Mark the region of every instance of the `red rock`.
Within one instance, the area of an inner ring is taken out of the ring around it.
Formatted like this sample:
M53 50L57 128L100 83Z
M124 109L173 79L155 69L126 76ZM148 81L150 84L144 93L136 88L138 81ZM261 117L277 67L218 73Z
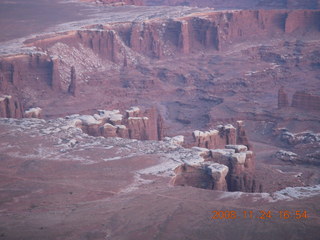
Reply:
M7 95L3 96L0 96L0 117L5 118L22 118L23 116L23 108L20 103L15 97Z
M24 117L27 118L37 118L41 119L42 117L42 109L37 107L38 108L33 108L29 109L24 112Z
M278 107L279 109L284 108L289 106L288 96L287 95L284 90L284 87L281 87L278 92Z
M217 130L210 130L205 132L199 131L195 131L193 132L193 136L195 144L195 146L200 147L211 149L214 149L223 148L227 145L232 144L236 144L236 130L232 125L228 124L229 125L222 126L218 126Z
M320 109L320 96L311 94L304 91L298 91L293 95L292 102L292 107L298 108L304 110L312 110L319 111Z
M70 84L68 88L68 92L74 96L76 96L77 88L76 72L74 66L71 67L70 76Z
M252 148L251 144L250 144L244 128L244 122L242 121L237 121L236 125L237 133L237 138L236 143L239 145L243 145L247 147L249 151L251 148L252 150Z
M189 186L206 189L219 190L226 190L227 186L225 178L228 172L228 168L224 165L213 163L214 164L196 165L192 165L184 164L177 167L174 171L176 175L170 182L175 186Z

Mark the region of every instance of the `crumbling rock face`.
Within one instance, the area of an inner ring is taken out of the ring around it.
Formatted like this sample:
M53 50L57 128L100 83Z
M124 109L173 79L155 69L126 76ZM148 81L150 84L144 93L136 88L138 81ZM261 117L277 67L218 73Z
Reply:
M2 96L0 96L0 117L3 118L21 118L24 116L23 112L23 108L20 103L20 101L16 98L12 96L6 95Z
M230 145L225 147L227 149L219 150L221 149L215 150L211 150L211 156L205 160L217 162L224 165L228 166L229 170L228 174L226 178L229 191L240 191L251 192L260 191L262 187L257 188L254 175L254 164L253 153L252 151L248 151L246 146L240 145Z
M320 111L320 96L311 94L304 91L298 91L293 95L292 102L292 107L305 110L311 110Z
M262 186L256 186L254 175L254 163L252 151L248 151L246 146L242 145L227 145L225 149L203 149L196 147L192 149L199 151L201 156L204 158L205 162L195 165L190 165L184 164L176 168L175 171L176 176L172 180L172 184L182 186L186 185L201 188L228 191L240 191L249 192L262 191Z
M211 149L223 148L226 146L224 145L232 144L236 144L236 128L235 128L230 124L223 126L221 125L217 127L217 129L207 131L203 132L197 130L193 132L193 136L195 143L196 146L199 147Z
M293 11L288 13L287 16L285 23L285 32L287 33L291 33L295 31L299 31L302 33L311 29L314 29L319 31L320 26L319 23L320 16L319 12L310 12L306 10L301 10L297 11ZM305 26L306 28L304 31L301 27L301 26Z
M220 125L215 129L203 132L197 130L193 132L193 136L194 142L192 145L194 146L211 149L223 148L227 145L236 145L234 144L245 145L249 149L253 148L252 147L249 142L245 132L244 125L243 121L236 121L236 127L230 124L224 125Z
M218 190L227 191L227 186L225 178L228 172L228 168L224 165L215 163L210 164L204 163L205 164L193 165L183 164L177 167L174 171L176 175L171 181L174 186L186 186L184 185L195 187L206 189Z
M41 54L31 54L29 55L19 55L12 57L8 57L0 59L0 91L9 93L14 91L16 89L21 89L27 86L30 87L34 87L38 86L40 87L47 88L46 86L54 87L56 84L54 77L54 71L53 60L49 57L45 55ZM24 74L27 72L29 74Z
M74 115L67 117L75 120L75 125L80 128L86 133L92 136L115 137L128 138L132 139L145 140L161 140L163 136L163 131L162 118L155 108L150 109L143 112L137 107L130 108L132 109L127 110L125 115L121 114L119 110L108 111L104 110L99 110L98 114L90 115Z

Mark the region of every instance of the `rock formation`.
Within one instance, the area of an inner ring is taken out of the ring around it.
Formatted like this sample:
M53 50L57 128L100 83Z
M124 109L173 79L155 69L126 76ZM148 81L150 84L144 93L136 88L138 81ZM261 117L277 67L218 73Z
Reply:
M316 151L312 153L304 154L297 154L293 152L282 150L280 150L276 152L274 156L275 158L287 163L289 162L290 163L295 165L297 164L312 165L319 166L320 164L320 151Z
M137 107L133 107L130 109L125 111L125 115L121 114L119 110L108 111L104 110L99 110L98 114L90 115L74 115L67 117L75 120L76 126L79 127L86 133L93 136L116 137L135 139L142 140L161 140L163 136L163 131L162 120L161 116L154 107L143 112Z
M204 14L173 18L169 20L153 20L142 22L125 22L113 24L93 25L84 30L68 31L54 36L50 35L26 41L28 46L37 48L40 52L34 53L0 57L0 91L4 94L16 95L19 90L29 87L36 89L60 91L65 92L71 91L71 95L76 93L75 75L77 80L77 89L81 83L86 81L86 72L93 72L101 66L112 63L128 67L137 64L137 56L152 58L164 58L202 51L222 51L237 43L241 43L279 36L295 36L302 33L312 32L319 33L320 12L316 10L296 10L292 11L284 10L239 10L235 11L212 12Z
M210 158L205 159L211 161L213 161L228 166L229 170L228 174L226 178L229 191L237 191L254 192L258 190L258 186L256 186L254 172L254 164L253 153L252 151L248 151L246 146L240 145L228 145L225 150L211 150L211 154Z
M17 98L7 95L3 95L5 96L0 96L0 117L5 118L22 118L23 116L23 108Z
M311 94L304 91L298 91L293 95L292 102L292 107L305 110L309 110L320 111L320 96Z
M71 67L70 76L70 84L68 88L68 92L74 96L76 96L77 86L76 76L76 72L74 66Z
M245 128L244 128L245 126L243 121L237 121L236 124L237 133L236 135L237 137L236 142L237 144L246 146L248 150L251 150L252 148L251 144L249 142L248 138L246 134Z
M281 87L278 91L278 107L279 109L284 108L289 106L288 96L287 95L284 90L284 87Z
M174 171L176 175L170 182L175 186L189 186L201 188L205 189L220 190L225 191L227 190L227 186L225 178L228 172L228 167L224 165L215 163L203 163L205 164L193 165L183 164L177 167Z
M223 148L227 145L232 145L236 144L245 145L248 149L252 148L249 142L245 132L244 125L243 121L236 121L236 127L230 124L224 125L220 125L215 129L203 132L198 130L194 131L192 135L194 140L193 146L211 149Z
M24 113L24 117L27 118L37 118L41 119L42 117L42 109L38 107L34 108L31 108L25 111Z
M197 130L193 132L193 136L195 143L196 146L199 147L211 149L222 148L229 144L236 144L236 128L235 128L230 124L226 125L219 125L216 129L203 132Z
M238 191L253 192L262 190L262 186L258 187L256 184L254 173L254 163L252 151L248 151L246 146L242 145L227 145L225 149L203 149L196 147L192 149L198 151L205 161L201 163L194 165L183 164L176 168L174 172L176 174L171 181L173 185L185 186L186 185L201 188L228 191Z
M274 134L276 136L280 139L279 140L288 145L293 146L301 144L305 144L320 143L320 134L318 133L314 133L310 131L301 132L297 133L292 133L288 130L285 128L281 128L279 129L275 129Z

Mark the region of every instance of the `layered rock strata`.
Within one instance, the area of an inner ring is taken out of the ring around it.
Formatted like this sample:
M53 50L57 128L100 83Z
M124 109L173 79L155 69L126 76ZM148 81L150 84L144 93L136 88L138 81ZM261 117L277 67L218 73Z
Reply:
M212 149L219 148L223 148L226 146L224 145L232 144L236 144L236 128L234 127L230 124L226 125L220 125L215 129L203 132L204 131L199 131L197 130L193 132L193 136L195 143L196 146L199 147Z
M35 39L26 41L27 46L36 47L39 52L1 57L0 62L0 92L9 95L15 95L22 89L29 87L36 90L57 91L76 95L81 84L86 83L86 73L100 71L105 66L115 64L121 67L135 66L141 57L160 59L202 51L223 51L228 49L231 45L264 39L278 37L303 35L307 33L318 34L319 30L320 14L318 10L296 10L292 11L284 10L239 10L196 14L165 20L151 20L143 22L127 22L88 26L87 29L64 32L57 35L42 36Z
M0 96L0 117L5 118L22 118L24 115L23 111L23 107L21 106L20 101L16 98L12 96L8 95L2 95L4 96Z
M74 119L76 125L80 128L86 133L92 136L115 137L128 138L132 139L145 140L161 140L163 137L163 131L162 118L156 109L152 108L143 112L138 107L134 107L130 109L125 111L125 114L121 114L119 110L108 111L106 110L99 110L97 114L91 115L74 115L67 117L70 119Z
M218 128L207 131L201 131L197 130L193 132L192 136L193 136L194 141L193 145L198 147L212 149L223 148L227 145L232 145L236 144L245 145L250 150L251 146L246 135L243 121L236 121L236 127L230 124L216 126Z
M218 190L227 191L227 184L225 178L228 172L228 167L224 165L216 163L202 163L197 165L193 165L183 164L177 167L174 171L176 175L171 181L173 185L178 186L189 186L201 188L206 189Z
M228 191L240 191L249 192L262 191L262 186L257 186L254 176L254 167L253 152L248 150L246 146L242 145L227 145L225 149L206 149L195 147L194 150L199 151L201 156L206 160L201 163L193 165L183 164L176 168L174 171L176 175L172 180L172 184L182 186L186 185L201 188Z
M315 95L304 91L298 91L293 95L292 102L292 107L299 108L297 109L309 110L320 111L320 97L319 95Z

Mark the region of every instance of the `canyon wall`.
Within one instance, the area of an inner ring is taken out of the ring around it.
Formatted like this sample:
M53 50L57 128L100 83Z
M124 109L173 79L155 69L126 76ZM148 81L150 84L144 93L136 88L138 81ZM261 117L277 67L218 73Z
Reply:
M230 11L192 14L188 16L165 20L151 20L143 22L129 22L88 26L88 30L71 31L54 35L43 36L27 41L26 46L35 46L41 53L0 57L0 93L7 95L21 95L21 90L27 87L34 90L33 94L28 93L29 99L38 99L32 95L39 94L43 91L60 91L76 96L82 82L86 82L86 76L91 73L105 71L114 64L118 67L126 67L135 66L147 58L154 58L158 59L171 58L177 55L196 53L200 51L224 51L231 45L238 43L244 43L248 41L260 41L267 38L290 36L300 36L306 33L319 34L320 12L315 10L240 10Z
M48 56L44 54L31 54L27 55L19 55L7 57L0 58L0 92L9 92L14 89L18 89L23 87L28 86L34 87L39 85L41 86L46 85L51 87L55 85L54 80L54 71L53 60Z
M318 94L314 94L306 91L297 91L293 94L292 99L291 107L303 110L319 111L320 109L320 97ZM289 104L288 97L283 87L281 87L278 92L278 108L284 108L289 107Z
M315 95L304 91L298 91L294 93L292 100L292 107L293 107L304 110L311 110L320 111L320 97L319 95Z

